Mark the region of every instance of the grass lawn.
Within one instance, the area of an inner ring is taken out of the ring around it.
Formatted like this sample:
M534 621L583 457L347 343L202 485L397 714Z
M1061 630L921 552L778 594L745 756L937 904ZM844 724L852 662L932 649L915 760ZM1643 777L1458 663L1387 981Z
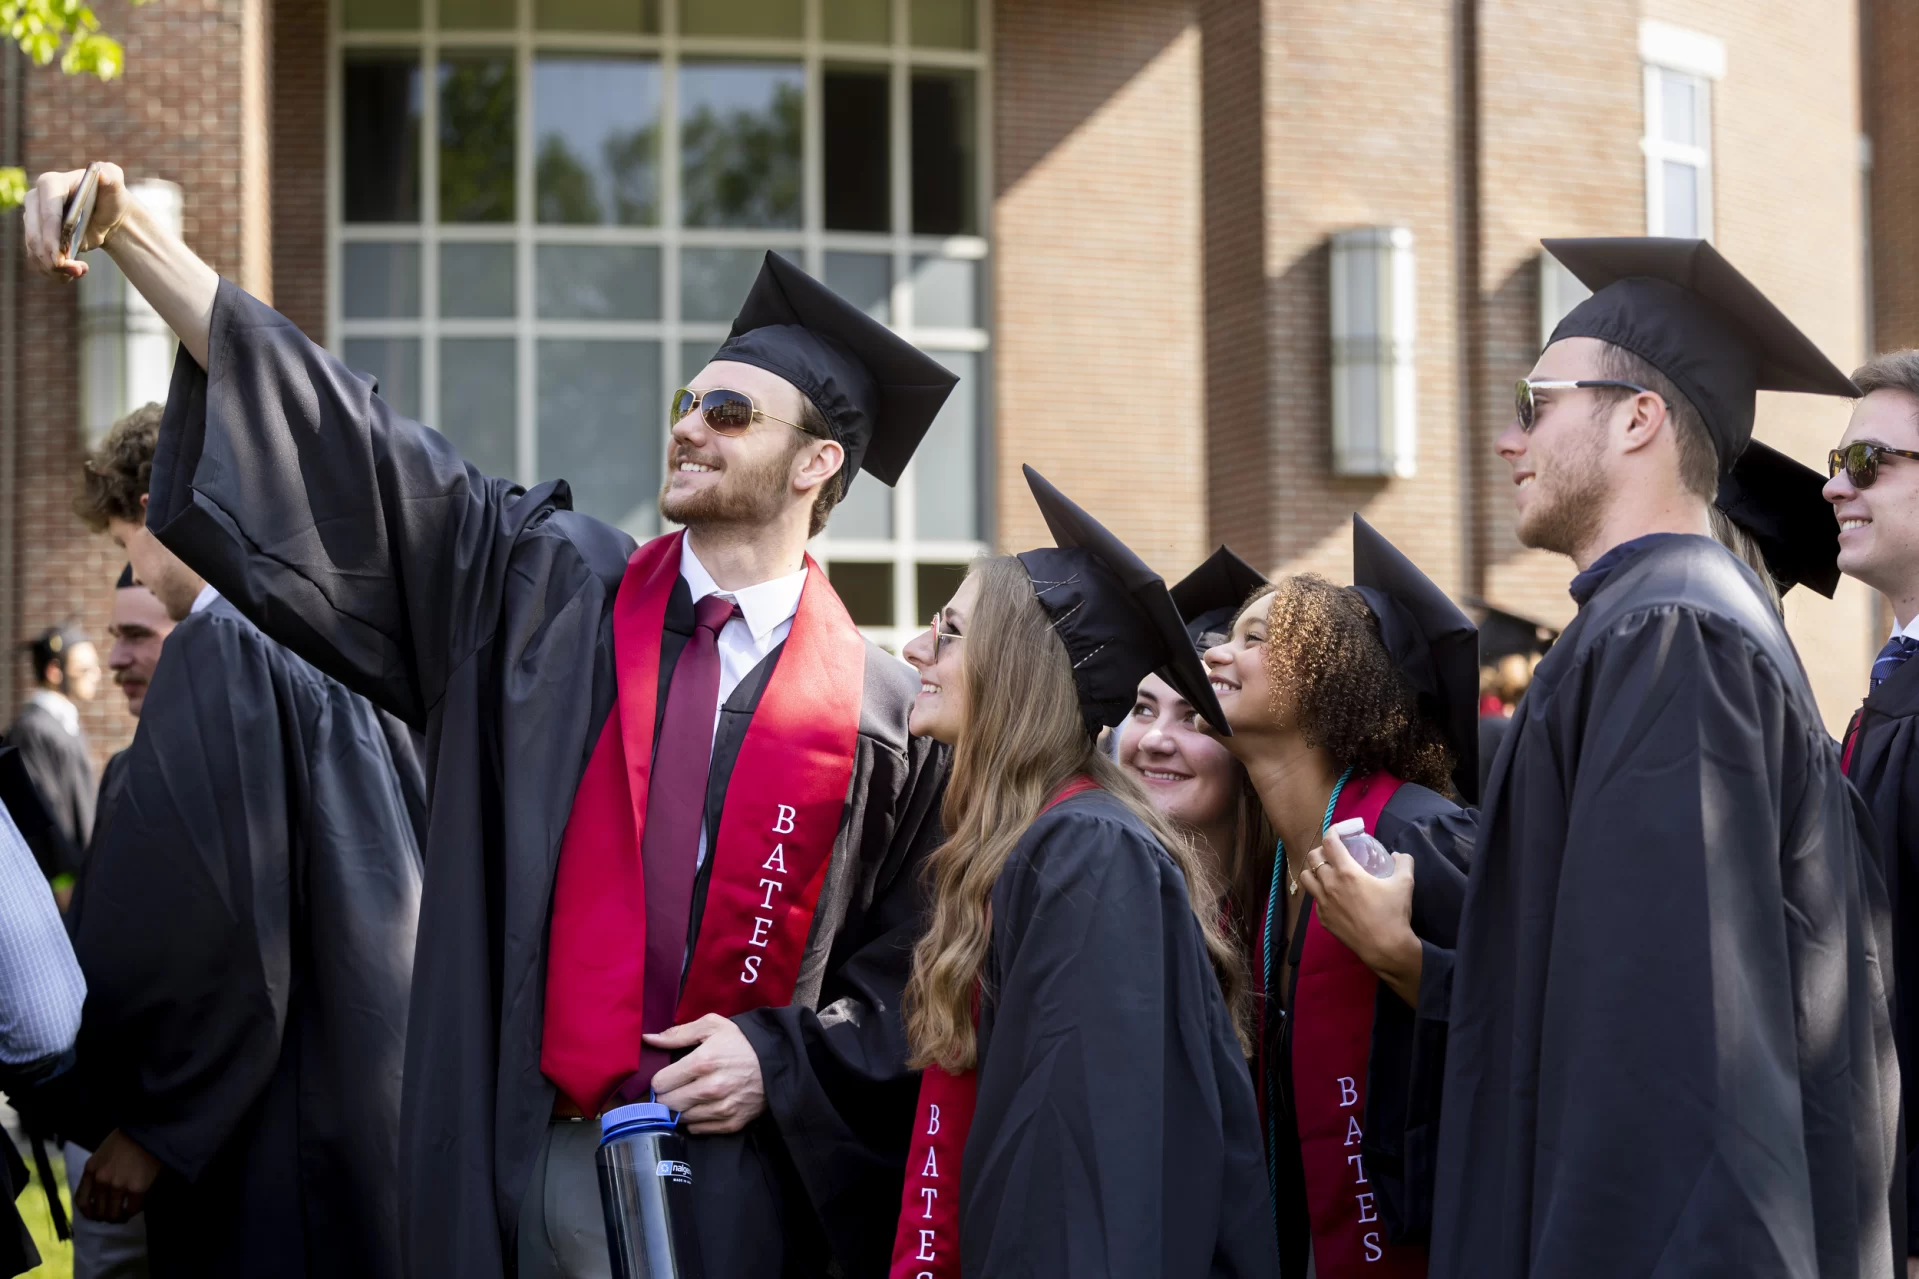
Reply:
M28 1187L17 1197L17 1206L30 1231L43 1260L42 1265L26 1273L25 1279L72 1279L72 1251L70 1243L57 1241L48 1209L46 1197L41 1188L37 1172L32 1172L33 1160L29 1156L26 1161L32 1174ZM56 1147L49 1150L62 1201L71 1219L71 1204L66 1190L63 1160L60 1150Z

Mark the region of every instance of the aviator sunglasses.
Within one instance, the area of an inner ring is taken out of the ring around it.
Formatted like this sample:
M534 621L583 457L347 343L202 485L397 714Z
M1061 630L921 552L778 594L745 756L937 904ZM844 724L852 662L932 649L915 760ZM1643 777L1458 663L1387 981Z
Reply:
M734 437L745 432L757 417L805 431L799 424L775 417L759 409L751 398L744 393L727 389L715 389L696 396L689 388L680 388L674 393L669 406L669 427L698 409L706 426L718 434Z
M1515 414L1523 432L1531 433L1537 421L1538 409L1535 393L1541 391L1552 391L1595 388L1610 388L1628 390L1638 393L1652 393L1649 388L1627 381L1604 379L1561 380L1547 380L1519 379L1515 386Z
M1830 451L1828 458L1828 478L1836 477L1843 468L1853 488L1862 490L1869 487L1876 481L1881 457L1887 455L1919 460L1919 452L1894 448L1874 442L1860 441Z

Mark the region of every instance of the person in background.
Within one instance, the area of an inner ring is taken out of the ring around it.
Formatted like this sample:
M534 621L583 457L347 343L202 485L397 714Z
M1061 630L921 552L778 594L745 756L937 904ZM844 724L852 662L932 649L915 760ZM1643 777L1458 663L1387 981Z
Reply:
M1423 1276L1431 1214L1433 1137L1444 1058L1451 966L1471 830L1444 842L1428 834L1477 796L1478 628L1431 580L1355 513L1353 587L1342 588L1314 575L1288 577L1247 604L1224 639L1204 656L1231 734L1224 742L1244 765L1280 838L1254 933L1252 966L1262 1014L1256 1068L1268 1146L1268 1170L1283 1273L1349 1279L1362 1275ZM1397 857L1387 879L1359 867L1325 830L1352 817Z
M1214 880L1224 893L1221 903L1229 928L1247 943L1269 867L1274 836L1242 767L1216 736L1204 730L1198 709L1159 675L1149 673L1140 682L1132 709L1114 732L1117 761L1139 781L1156 808L1192 837ZM1222 547L1169 591L1198 653L1222 640L1240 606L1266 580L1226 547Z
M160 600L143 584L136 580L130 563L116 581L112 620L108 633L113 642L108 652L107 666L114 682L125 697L129 715L137 720L165 641L175 625Z
M1912 1153L1919 1095L1919 909L1919 663L1910 660L1919 650L1919 350L1901 350L1878 355L1851 375L1861 394L1838 446L1830 454L1824 495L1832 507L1837 569L1881 594L1891 615L1890 634L1873 663L1862 703L1852 715L1841 745L1842 767L1872 811L1893 912L1892 944L1896 973L1896 1033L1906 1100L1907 1237L1899 1241L1908 1276L1919 1276L1919 1161Z
M27 647L35 688L4 735L5 741L18 748L54 822L33 844L34 852L64 911L81 857L92 835L98 781L76 702L92 700L98 690L102 671L94 644L72 628L54 627L40 633Z

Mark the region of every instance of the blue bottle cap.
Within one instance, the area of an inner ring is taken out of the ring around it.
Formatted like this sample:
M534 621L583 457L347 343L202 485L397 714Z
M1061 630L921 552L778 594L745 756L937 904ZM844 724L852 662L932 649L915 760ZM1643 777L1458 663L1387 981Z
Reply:
M617 1107L604 1113L600 1119L603 1141L618 1131L672 1130L676 1125L677 1115L665 1105L655 1102L639 1102Z

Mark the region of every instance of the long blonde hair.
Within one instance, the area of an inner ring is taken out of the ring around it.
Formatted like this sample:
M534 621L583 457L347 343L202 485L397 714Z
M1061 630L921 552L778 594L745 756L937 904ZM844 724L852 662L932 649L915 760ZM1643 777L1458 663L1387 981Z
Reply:
M1247 985L1238 952L1225 937L1217 912L1218 890L1205 863L1185 836L1154 808L1138 783L1099 749L1085 730L1068 656L1034 594L1030 578L1016 557L982 559L971 571L980 591L966 630L962 665L967 721L956 747L942 813L949 839L927 859L932 918L916 949L903 1003L912 1066L964 1070L976 1064L974 1001L991 936L990 895L1010 853L1059 787L1077 774L1087 774L1143 822L1185 876L1190 902L1242 1039Z

